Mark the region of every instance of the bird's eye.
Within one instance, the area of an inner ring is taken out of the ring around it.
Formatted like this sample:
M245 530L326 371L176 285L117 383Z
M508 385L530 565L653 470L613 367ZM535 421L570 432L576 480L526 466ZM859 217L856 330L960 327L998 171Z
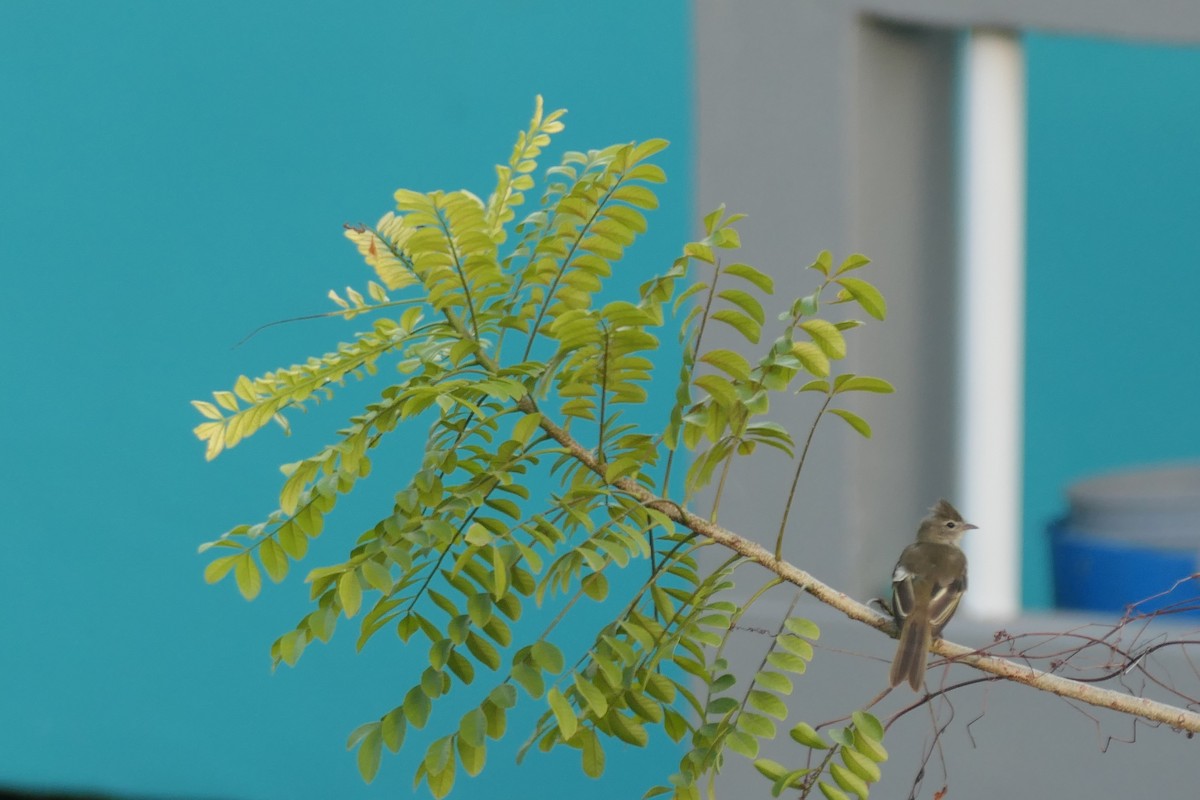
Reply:
M947 521L946 523L946 527L952 529L956 527L956 523L953 521Z

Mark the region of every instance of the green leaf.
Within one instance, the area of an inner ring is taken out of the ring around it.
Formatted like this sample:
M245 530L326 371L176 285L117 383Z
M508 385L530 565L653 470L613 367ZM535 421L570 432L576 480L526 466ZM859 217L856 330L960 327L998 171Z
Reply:
M608 703L603 693L593 684L578 673L573 673L572 678L576 688L591 712L598 718L604 717L608 711Z
M422 729L427 722L432 708L432 704L428 696L423 692L419 686L414 686L407 692L403 705L404 713L408 721L414 728Z
M557 688L551 688L547 694L548 703L553 713L559 729L564 739L571 739L575 734L578 728L578 720L570 703Z
M383 743L393 753L398 752L403 743L407 727L403 707L397 707L383 717L380 728Z
M815 261L808 267L817 271L824 275L828 276L831 266L832 260L832 256L830 252L826 250L822 250Z
M564 661L561 651L553 644L544 640L540 640L531 645L531 656L535 664L544 671L557 675L563 671Z
M235 554L216 558L207 565L204 571L204 578L207 583L211 584L219 582L222 579L234 568L242 554Z
M727 266L723 269L724 274L732 275L748 281L767 294L772 294L774 289L773 280L768 276L748 264L735 263Z
M860 732L864 735L875 741L882 741L884 734L884 729L880 721L873 715L864 711L858 710L852 713L852 720L856 731ZM817 638L811 636L807 638Z
M268 538L262 540L259 550L259 557L268 575L273 582L278 583L285 577L288 571L288 562L286 554L283 549L275 540Z
M798 389L797 392L803 392L814 391L824 393L828 393L830 390L830 383L826 380L816 379L807 382Z
M712 313L711 318L722 322L734 328L746 339L752 343L758 343L761 336L761 325L741 311L725 308Z
M856 727L854 735L854 746L857 751L876 762L882 762L888 760L888 753L879 740L867 736L860 730Z
M814 641L819 639L820 633L819 627L814 623L807 619L799 617L793 617L785 620L784 624L787 630L794 634Z
M751 365L743 356L733 351L725 349L716 349L708 352L700 356L700 361L715 366L736 380L745 380L749 378L751 370Z
M364 781L368 783L372 782L378 771L380 765L382 740L378 723L375 723L373 728L361 741L356 758L359 771Z
M306 640L299 630L293 630L286 633L277 640L279 656L284 662L290 666L295 666L306 644Z
M836 281L844 289L846 294L851 297L869 314L879 320L885 319L887 312L887 304L881 292L871 284L863 280L854 278L841 278Z
M759 751L759 743L758 739L751 735L739 730L734 730L729 732L726 742L729 749L747 758L752 759L757 758Z
M669 704L674 702L676 695L676 688L674 683L667 677L658 673L652 672L646 674L644 678L646 691L651 696L663 703Z
M260 593L262 583L261 574L249 551L238 556L234 569L235 579L239 590L246 600L252 600Z
M348 750L353 748L358 744L371 732L380 727L380 722L375 721L360 725L349 735L346 747Z
M822 319L811 319L800 322L799 327L806 331L812 338L814 342L829 359L843 359L846 354L846 342L841 332L831 323Z
M460 737L456 743L460 761L465 771L473 777L481 773L486 763L486 750L483 744L476 746L470 744Z
M692 383L706 392L723 407L732 407L739 402L739 397L736 389L729 380L715 374L698 376Z
M777 697L769 692L758 690L751 690L748 697L751 706L779 720L785 720L788 713L786 705Z
M435 798L442 798L447 796L452 791L455 779L456 763L452 757L448 762L444 770L437 773L426 773L426 780L431 792Z
M864 780L840 764L832 763L829 768L831 775L841 788L856 795L862 800L867 800L869 793L868 786Z
M795 741L807 747L814 749L829 749L829 745L812 726L804 722L800 722L789 731L789 736Z
M402 641L407 643L415 632L420 629L420 623L418 615L410 613L401 618L397 625L397 635Z
M342 574L338 581L338 596L347 619L351 618L357 614L361 606L362 594L362 589L360 581L355 571L351 570Z
M191 401L193 406L203 415L209 419L216 420L224 419L221 413L213 404L203 401Z
M789 652L774 651L767 655L767 662L779 669L798 674L803 674L807 668L807 662L802 658Z
M479 592L474 594L468 599L467 610L471 620L476 626L481 628L489 623L492 617L494 607L491 595L485 592Z
M818 781L818 787L827 800L849 800L849 798L845 793L823 781Z
M762 739L774 739L777 732L774 722L769 718L762 715L747 711L743 711L737 718L737 728Z
M534 432L538 429L542 416L540 413L532 413L524 416L514 425L512 437L515 441L521 442L523 444L528 442Z
M495 687L488 695L488 700L501 709L510 709L516 706L517 700L517 693L514 687L506 684Z
M800 657L806 661L810 661L813 656L813 649L810 643L801 638L786 633L777 637L777 644L789 652L794 654Z
M870 259L861 254L856 253L850 255L844 260L835 273L836 276L862 267L870 263Z
M459 728L459 738L474 748L482 748L485 742L487 722L484 712L478 707L468 712L461 718Z
M780 796L785 788L801 788L803 785L803 777L808 774L811 770L803 768L793 770L775 779L772 786L772 795L776 797Z
M768 758L759 758L752 763L756 770L769 779L773 781L782 776L787 774L788 770L780 763Z
M821 377L828 376L830 369L829 358L817 345L811 342L793 342L791 346L791 352L801 363L804 369L814 376Z
M507 592L508 584L508 571L499 548L493 546L492 553L493 574L494 588L494 595L497 600L502 599Z
M625 202L642 209L654 209L658 207L658 200L655 194L650 190L641 186L627 184L619 187L611 195L613 199Z
M761 325L765 320L765 313L761 304L752 294L736 289L726 289L718 293L718 297L738 307L757 323Z
M448 763L452 762L454 753L452 736L443 736L430 744L428 748L423 762L427 771L431 774L438 774L444 771Z
M844 409L829 409L828 411L844 420L856 431L866 438L871 438L872 432L868 423L858 415Z
M614 734L624 742L640 747L645 747L648 742L648 735L644 727L640 722L619 713L615 713L609 717L608 722Z
M581 728L578 732L582 763L582 768L587 777L598 778L602 776L605 768L605 755L598 737L591 728Z
M894 387L888 381L878 378L866 376L849 376L846 380L837 382L836 392L862 391L886 394L894 392Z
M494 671L499 668L500 660L500 656L498 651L487 641L472 631L466 638L467 649L480 661Z
M378 591L386 593L392 589L393 583L389 570L382 564L373 560L366 560L361 565L362 576L370 587Z
M764 670L758 673L755 677L755 682L760 685L774 692L787 695L790 695L793 689L793 685L790 679L783 674Z
M521 662L513 665L511 672L513 679L523 687L531 697L537 698L541 697L545 690L545 686L541 671L525 662Z
M860 778L868 783L879 782L881 775L881 770L874 761L850 748L842 748L841 756L847 768Z
M729 696L713 697L709 702L705 710L708 716L724 716L740 707L740 703L736 698Z
M581 584L581 588L588 597L598 602L602 601L608 596L608 582L602 573L597 572L589 574L582 579Z

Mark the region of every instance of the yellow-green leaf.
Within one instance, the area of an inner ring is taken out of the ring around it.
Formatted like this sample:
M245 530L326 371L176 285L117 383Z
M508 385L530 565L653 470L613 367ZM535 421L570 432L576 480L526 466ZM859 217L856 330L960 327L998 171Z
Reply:
M840 764L834 763L830 765L830 773L840 788L857 796L862 800L866 800L869 794L868 786L864 780Z
M856 431L866 438L871 438L872 432L868 423L858 415L844 409L829 409L829 412L843 419Z
M273 582L278 583L285 577L288 571L288 560L285 551L274 539L267 538L262 540L259 550L259 556L265 570Z
M403 742L407 725L402 707L396 707L383 717L380 728L383 742L392 753L398 752Z
M841 751L842 758L847 768L860 778L868 783L873 783L879 781L881 776L881 770L875 762L866 756L852 749L843 747Z
M818 787L827 800L849 800L849 798L845 793L823 781L818 781Z
M261 574L249 551L239 555L234 570L236 582L239 590L245 599L250 600L254 599L261 589Z
M861 254L855 253L847 257L838 268L835 274L838 275L860 268L870 263L870 259Z
M351 618L357 614L361 606L362 594L361 582L355 571L351 570L343 573L338 580L338 596L347 619Z
M499 547L492 547L492 554L493 571L494 589L494 595L497 600L502 599L507 592L508 584L508 572Z
M815 376L820 377L828 376L830 368L829 360L825 353L815 344L811 342L793 342L791 348L792 354L799 360L806 371Z
M207 583L212 584L218 582L226 576L234 567L243 554L235 554L220 557L215 559L208 564L204 571L204 578Z
M582 765L584 773L591 778L600 778L605 770L605 756L599 739L590 728L581 728L578 733L580 738Z
M203 415L208 418L214 420L219 420L223 419L223 415L213 404L203 401L192 401L192 405Z
M880 378L867 376L850 376L844 380L838 381L835 388L836 392L862 391L885 394L894 392L894 387L887 381Z
M716 367L737 380L745 380L750 376L751 366L744 356L731 350L723 349L718 349L704 353L699 360Z
M533 413L524 416L514 425L512 439L523 444L527 443L532 435L538 428L542 417L540 413Z
M604 717L608 710L608 703L603 693L590 682L575 672L572 677L578 691L591 711L597 718Z
M846 343L844 337L834 324L822 319L810 319L800 322L799 327L806 331L825 355L832 359L843 359L846 354Z
M551 688L547 694L548 702L564 739L571 739L575 734L578 727L578 720L569 702L557 688Z
M382 739L378 724L375 724L371 731L361 741L357 755L357 765L363 780L368 783L372 782L377 773L380 763Z
M881 292L871 284L863 280L854 278L840 278L837 282L844 289L846 294L854 299L869 314L877 319L882 320L886 318L887 310L886 302Z
M829 745L812 726L804 722L800 722L789 731L789 734L793 740L807 747L815 749L829 749Z

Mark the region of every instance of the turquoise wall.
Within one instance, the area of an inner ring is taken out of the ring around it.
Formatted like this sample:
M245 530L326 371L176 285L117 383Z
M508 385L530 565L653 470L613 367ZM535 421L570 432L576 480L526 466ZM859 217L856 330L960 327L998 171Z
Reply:
M1074 480L1104 470L1160 461L1200 458L1200 418L1195 405L1200 393L1200 326L1196 311L1200 288L1200 85L1200 49L1034 34L1025 37L1028 62L1028 270L1025 471L1025 602L1036 607L1052 603L1046 523L1066 510L1064 487Z
M272 328L236 349L231 346L262 322L330 309L324 293L371 277L342 233L341 223L378 219L397 187L490 190L493 164L507 159L516 132L527 124L535 93L571 110L559 142L577 150L659 135L674 142L660 161L673 178L623 280L628 287L667 266L690 231L690 24L686 2L351 2L70 2L10 0L0 5L0 258L4 279L0 373L3 381L3 565L6 601L0 624L0 786L63 787L145 796L250 799L406 797L421 749L386 758L376 784L364 786L344 745L348 731L399 703L418 654L381 641L356 657L349 624L329 646L312 646L296 670L269 671L268 645L308 608L302 569L249 605L227 584L207 588L195 546L237 523L259 520L274 506L279 464L311 454L375 388L346 390L347 399L297 419L291 440L271 429L208 465L190 429L199 421L189 402L233 381L328 350L362 323L324 320ZM460 781L456 798L520 798L546 793L583 798L633 797L674 769L673 751L609 746L609 764L622 764L599 782L582 777L574 751L533 755L520 770L511 763L519 738L491 750L484 778ZM393 492L385 456L362 492L340 506L307 567L338 560ZM526 722L541 709L526 699L520 707ZM449 712L432 726L456 724Z

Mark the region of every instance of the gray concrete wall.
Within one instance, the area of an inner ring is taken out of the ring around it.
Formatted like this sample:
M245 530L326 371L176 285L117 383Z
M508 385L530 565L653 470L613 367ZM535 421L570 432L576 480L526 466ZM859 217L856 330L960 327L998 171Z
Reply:
M879 265L871 274L890 300L889 321L853 333L847 369L892 379L898 394L886 398L864 397L856 406L875 427L875 440L866 442L834 419L818 431L788 532L785 557L858 598L881 593L897 553L911 539L917 519L938 496L954 497L955 215L954 111L956 38L966 26L1024 27L1175 42L1200 40L1200 2L1093 3L1080 0L857 0L853 2L697 0L694 6L698 210L722 203L751 216L742 226L745 260L772 274L783 299L807 292L813 281L804 268L821 249L866 253ZM1059 700L1019 687L990 682L955 696L956 719L945 742L952 798L998 798L1194 797L1199 771L1191 759L1196 744L1166 730L1137 726L1137 744L1100 748L1106 735L1131 738L1131 722L1111 714L1097 722ZM894 642L806 601L800 609L823 624L825 646L794 697L793 709L813 723L857 709L883 688ZM722 504L721 522L764 543L773 543L791 474L787 460L769 455L739 465ZM912 715L888 735L892 757L874 797L906 798L930 727L928 715ZM768 797L769 789L743 760L732 756L719 797ZM778 401L773 416L801 439L816 409L809 397ZM947 633L957 641L982 645L992 640L989 625L960 618ZM734 664L746 672L758 667L754 635L748 634ZM764 603L745 624L770 625L784 607ZM1015 624L1060 631L1078 621L1054 617ZM935 760L920 797L930 797L941 784ZM979 748L972 748L965 724L984 710L986 715L971 727ZM790 740L783 739L776 757L787 763Z

